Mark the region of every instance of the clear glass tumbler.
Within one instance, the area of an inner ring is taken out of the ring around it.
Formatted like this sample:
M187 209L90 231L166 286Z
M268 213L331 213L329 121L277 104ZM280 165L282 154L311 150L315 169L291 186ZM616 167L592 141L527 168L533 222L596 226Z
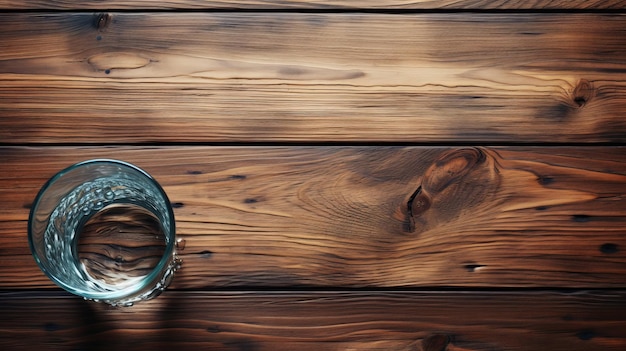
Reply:
M59 172L46 183L39 192L31 209L28 225L28 235L31 251L40 268L57 285L70 292L92 301L107 303L114 306L130 306L134 303L156 297L168 286L175 272L180 266L180 261L176 258L175 221L169 199L161 187L149 174L135 166L118 160L98 159L78 163Z

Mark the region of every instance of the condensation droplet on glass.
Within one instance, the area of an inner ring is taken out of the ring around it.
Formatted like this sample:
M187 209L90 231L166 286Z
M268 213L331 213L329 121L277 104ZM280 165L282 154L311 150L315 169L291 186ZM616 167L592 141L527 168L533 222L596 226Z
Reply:
M83 213L83 215L88 215L90 211L90 208L87 206L85 206L81 208L81 210Z
M181 251L185 249L186 244L186 240L182 238L178 238L176 241L176 248Z
M98 210L102 209L104 205L102 201L97 201L94 205L94 209L97 210Z
M109 200L113 200L115 196L115 194L110 190L111 189L107 190L104 194L105 199Z
M178 270L182 267L183 260L180 258L176 257L174 260L173 270L174 272Z

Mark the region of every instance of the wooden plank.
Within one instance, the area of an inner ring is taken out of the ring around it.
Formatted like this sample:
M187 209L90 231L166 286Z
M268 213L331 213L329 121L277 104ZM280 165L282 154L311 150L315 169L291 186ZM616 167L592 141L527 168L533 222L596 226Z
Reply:
M163 185L175 209L178 236L184 239L183 266L172 287L188 289L242 286L422 287L435 286L480 287L566 287L571 288L626 287L626 153L622 147L548 148L313 147L122 147L100 148L6 147L0 149L0 265L0 289L53 287L52 283L39 271L29 253L26 235L27 212L39 188L55 172L78 161L101 157L122 159L146 169Z
M621 0L537 0L533 1L521 0L506 1L496 0L417 0L413 1L393 0L344 0L340 1L326 0L308 0L304 1L290 0L275 1L263 0L240 0L236 1L228 0L172 0L166 1L144 0L123 1L117 0L76 2L64 0L49 0L45 1L31 0L0 0L0 10L30 10L35 9L39 10L54 9L60 10L109 9L164 9L168 10L173 9L321 9L325 10L366 9L403 9L407 10L416 9L497 10L511 10L515 9L530 10L587 10L610 9L617 10L626 8L626 2Z
M0 344L4 350L30 350L34 347L56 350L80 349L95 350L127 349L138 350L192 349L231 350L366 350L481 351L506 350L623 350L626 346L626 295L623 291L599 293L512 292L500 293L478 292L254 292L203 293L167 291L157 299L124 309L108 309L66 294L46 293L0 294L3 317L0 321Z
M17 143L269 142L478 142L483 143L572 142L626 142L626 124L623 118L626 104L626 16L609 14L458 13L405 15L308 13L28 13L0 14L0 143Z

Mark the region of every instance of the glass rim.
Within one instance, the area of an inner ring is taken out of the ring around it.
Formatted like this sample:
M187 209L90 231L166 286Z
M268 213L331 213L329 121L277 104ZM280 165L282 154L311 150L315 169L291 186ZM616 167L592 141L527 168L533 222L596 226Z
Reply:
M40 189L32 204L29 214L27 225L28 228L27 233L31 254L42 272L57 285L67 291L88 299L103 300L122 300L125 298L131 298L148 288L150 283L154 282L156 284L161 277L161 272L168 267L175 258L174 253L176 242L175 219L171 203L166 193L159 183L148 173L142 169L130 163L121 160L102 158L84 160L74 164L63 169L47 180ZM171 218L169 226L169 234L165 252L157 264L149 274L148 274L136 284L121 290L113 292L92 292L70 286L55 276L44 267L36 250L33 238L33 231L32 224L40 201L43 197L50 186L60 179L66 174L76 169L81 167L98 163L112 165L119 165L130 169L137 172L143 176L153 184L166 203L167 215Z

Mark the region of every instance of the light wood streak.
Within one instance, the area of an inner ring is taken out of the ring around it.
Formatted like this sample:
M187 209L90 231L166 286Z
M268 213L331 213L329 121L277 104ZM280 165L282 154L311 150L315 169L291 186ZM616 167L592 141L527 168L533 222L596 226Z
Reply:
M267 13L145 13L13 13L0 15L0 129L0 142L7 144L38 143L84 143L93 144L181 142L459 142L468 143L625 142L626 130L623 114L626 107L626 16L617 15L585 14L472 13L395 15L352 13L345 14Z

